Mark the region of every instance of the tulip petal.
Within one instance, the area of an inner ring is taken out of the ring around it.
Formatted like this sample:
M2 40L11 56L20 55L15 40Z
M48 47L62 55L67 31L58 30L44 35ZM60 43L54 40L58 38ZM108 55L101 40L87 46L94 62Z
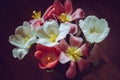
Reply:
M9 42L14 45L18 47L23 48L24 46L24 39L21 35L17 34L15 35L13 35L9 36Z
M79 70L82 71L89 67L90 64L89 61L86 60L81 58L78 62L77 60Z
M58 42L52 42L52 43L48 40L50 39L46 39L42 38L40 39L39 40L38 38L37 43L50 47L54 47L52 46L58 45Z
M47 18L51 18L53 15L53 11L55 10L52 4L49 8L48 6L48 8L45 12L41 19L42 19L43 23Z
M65 23L68 24L70 28L70 32L68 33L75 34L77 32L78 28L76 24L70 23Z
M71 60L70 65L67 71L66 72L66 77L69 79L73 79L75 77L76 73L76 64L73 60L72 62Z
M64 40L60 40L59 45L57 46L59 46L61 50L65 52L67 50L68 46L69 46L67 42L63 39Z
M55 0L54 4L53 5L55 9L54 14L58 16L62 14L60 13L62 13L65 11L64 7L61 3L60 0Z
M71 0L65 0L64 7L65 9L65 13L70 15L73 11L73 6Z
M50 21L46 21L43 26L43 29L44 31L48 36L52 34L56 34L57 35L59 31L58 30L58 23L56 21L52 20Z
M84 43L80 48L80 50L82 54L82 56L86 57L89 56L88 43Z
M79 37L76 37L72 35L70 37L70 44L71 46L80 47L83 41L83 39Z
M28 52L28 50L27 49L15 48L13 50L13 56L14 58L18 58L20 60L24 58L24 57Z
M34 55L38 60L41 60L41 57L46 53L43 53L43 52L39 50L40 51L36 51Z
M70 61L71 59L66 56L64 52L61 52L59 59L60 63L64 64Z
M56 41L58 41L65 38L68 33L69 33L70 29L69 25L65 23L61 23L60 25L58 37L57 37Z
M81 8L79 8L71 15L72 17L72 21L82 18L84 18L85 13L84 12Z

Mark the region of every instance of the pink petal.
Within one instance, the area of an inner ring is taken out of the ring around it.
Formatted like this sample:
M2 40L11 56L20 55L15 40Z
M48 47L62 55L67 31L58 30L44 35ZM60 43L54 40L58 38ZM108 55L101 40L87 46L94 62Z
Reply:
M55 0L54 4L53 5L55 9L53 13L58 16L62 14L60 13L62 13L65 11L64 7L61 3L60 0Z
M66 0L64 4L64 6L66 14L72 14L73 10L73 8L71 0Z
M78 8L72 15L72 21L82 18L84 18L85 13L84 12L82 9Z
M81 51L83 56L87 57L88 55L89 57L88 45L88 43L84 43L80 48Z
M64 52L61 52L60 57L59 55L59 59L60 63L64 64L70 61L71 59L66 56Z
M83 41L83 39L82 38L71 35L70 38L70 44L71 46L80 47Z
M49 8L47 9L42 17L43 21L44 21L49 18L53 17L53 13L55 9L53 5L49 6L51 7L47 7Z
M77 32L78 28L76 24L70 23L66 23L68 24L70 28L70 32L68 33L75 34Z
M76 63L72 61L71 60L70 65L66 73L66 77L69 79L73 79L75 77L76 73Z
M78 67L80 71L82 71L87 68L88 68L90 64L89 61L88 61L84 59L79 59L81 60L76 63L78 63Z
M35 27L33 28L41 27L39 26L43 25L44 22L41 20L36 20L38 21L34 22L33 26Z
M58 46L59 46L60 49L65 52L67 50L68 46L69 46L67 42L63 39L63 40L60 41Z

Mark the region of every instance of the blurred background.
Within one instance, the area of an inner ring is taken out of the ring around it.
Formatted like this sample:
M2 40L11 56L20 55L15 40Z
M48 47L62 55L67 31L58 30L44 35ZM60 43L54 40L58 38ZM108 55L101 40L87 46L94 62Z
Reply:
M30 50L30 55L28 55L21 61L17 60L19 59L14 59L12 55L12 49L15 47L9 43L8 40L9 35L14 34L14 32L17 26L22 25L23 21L27 21L31 19L32 12L33 10L37 10L37 11L41 10L43 14L46 9L55 1L53 0L0 0L0 43L0 51L1 49L0 56L0 80L58 80L60 79L55 79L54 76L49 76L43 71L38 68L38 64L36 60L33 56L33 54L35 49L34 45ZM84 16L93 15L94 15L100 18L104 18L108 21L110 29L110 33L108 37L101 43L97 44L100 49L103 53L99 53L102 54L104 53L105 56L104 58L107 58L109 63L111 65L106 67L110 68L108 67L112 66L111 69L107 69L112 73L109 75L104 74L104 75L98 77L104 77L102 78L94 78L84 79L87 80L120 80L120 76L119 78L120 72L120 19L120 6L119 1L115 0L72 0L73 4L74 10L78 8L82 8L84 11L86 15ZM104 78L107 76L113 76L110 78ZM99 76L94 74L91 76ZM61 0L61 2L64 2L64 0ZM105 71L101 72L104 73L104 72Z

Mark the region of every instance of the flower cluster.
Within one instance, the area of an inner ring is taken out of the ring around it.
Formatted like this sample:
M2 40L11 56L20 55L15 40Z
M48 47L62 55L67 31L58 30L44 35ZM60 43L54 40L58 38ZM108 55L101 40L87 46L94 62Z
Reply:
M57 64L58 63L65 64L69 62L70 64L66 72L66 77L71 79L75 77L77 68L76 66L78 66L78 68L81 72L82 71L89 66L89 61L88 63L87 57L91 55L88 54L90 53L89 50L91 44L98 43L104 40L108 34L110 30L107 22L105 19L100 19L93 15L87 16L85 19L85 14L83 10L80 8L76 9L73 13L73 8L71 0L65 0L64 5L59 1L61 0L55 0L53 4L48 8L42 16L40 10L39 12L33 11L32 20L28 21L26 21L20 26L16 28L15 33L14 35L10 35L9 40L10 43L16 46L17 47L13 49L13 57L21 60L22 59L27 55L29 50L32 45L36 43L36 50L34 54L36 58L40 61L39 63L39 67L42 69L53 69Z

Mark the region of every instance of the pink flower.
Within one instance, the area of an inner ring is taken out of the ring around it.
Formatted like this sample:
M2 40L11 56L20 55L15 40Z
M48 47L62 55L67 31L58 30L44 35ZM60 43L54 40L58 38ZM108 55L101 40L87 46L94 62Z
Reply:
M40 61L39 66L41 69L54 68L58 62L59 61L60 49L59 48L55 46L56 47L48 47L38 44L37 45L37 51L35 53L35 57Z
M87 58L89 56L88 47L88 43L84 43L82 46L82 40L83 42L82 38L73 36L74 35L70 35L70 42L69 40L70 45L68 45L68 44L65 40L61 40L59 44L59 48L60 47L62 51L60 55L59 61L63 64L64 64L70 61L70 65L67 71L66 72L66 77L71 79L75 77L76 73L76 63L77 63L79 70L82 71L89 66L89 64L87 60L84 58Z
M58 18L63 22L68 22L76 20L82 18L84 18L84 11L80 8L79 8L75 10L77 11L73 12L73 6L71 0L65 0L65 2L63 6L60 1L61 0L55 0L54 5L53 3L53 7L56 9L52 12L56 15L57 15Z
M53 15L54 13L57 17L59 21L60 20L62 22L66 22L68 23L70 27L70 32L71 34L75 34L77 31L77 25L72 23L69 23L68 22L75 21L76 20L84 17L84 13L82 9L80 8L78 8L74 13L73 10L73 6L71 0L66 0L63 6L60 1L61 0L55 0L54 4L53 5L53 6L55 10L53 11Z
M30 22L34 28L42 26L47 19L54 19L53 12L55 10L53 6L52 4L49 8L48 6L48 8L45 12L41 18L41 12L37 12L33 11L33 14L35 14L31 17L36 18L31 20L30 21Z

